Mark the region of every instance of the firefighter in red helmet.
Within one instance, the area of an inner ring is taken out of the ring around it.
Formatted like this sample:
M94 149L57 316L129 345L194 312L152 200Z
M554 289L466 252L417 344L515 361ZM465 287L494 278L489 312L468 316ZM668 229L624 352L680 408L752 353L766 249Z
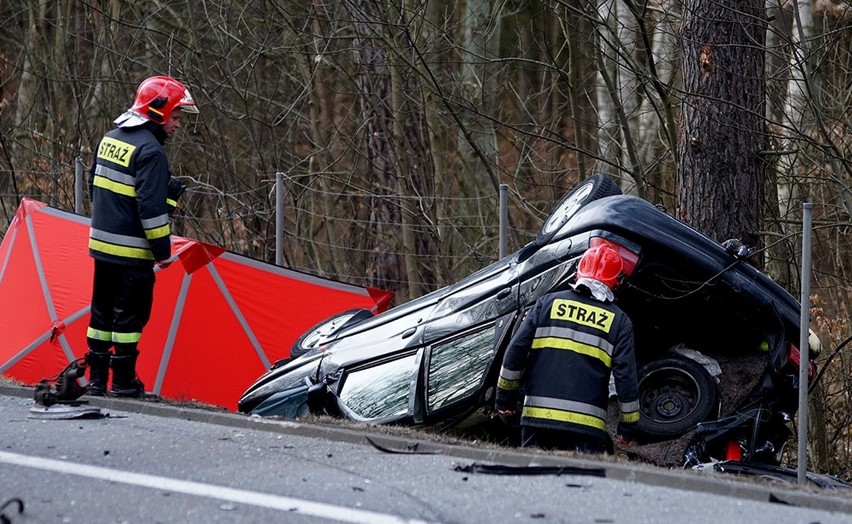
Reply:
M89 384L89 394L97 396L144 397L144 385L136 378L137 345L152 310L155 264L165 267L170 261L170 214L186 186L171 177L164 143L180 129L182 113L198 113L197 107L187 88L176 79L166 76L152 76L139 85L132 106L114 121L116 128L106 133L97 146L90 171L89 186L92 205L89 251L94 260L94 276L90 323L87 331ZM112 373L111 389L107 389L110 369Z
M618 432L625 440L634 440L637 435L636 424L639 419L639 398L632 323L626 314L612 302L623 268L623 261L615 249L604 243L590 248L583 254L571 289L542 296L530 310L510 342L503 359L496 396L496 407L502 418L512 418L520 409L521 446L549 449L565 449L591 453L603 453L607 447L606 419L610 374L614 377L618 397L620 414Z

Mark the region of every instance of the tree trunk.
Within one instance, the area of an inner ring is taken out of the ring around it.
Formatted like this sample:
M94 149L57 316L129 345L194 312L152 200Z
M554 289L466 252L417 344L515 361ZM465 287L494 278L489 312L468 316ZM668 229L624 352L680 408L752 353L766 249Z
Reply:
M624 123L622 127L620 148L621 154L620 163L632 174L632 178L622 177L620 185L625 194L637 194L640 188L644 186L641 165L637 164L636 152L633 145L639 136L640 119L637 111L639 107L639 83L637 73L637 44L638 22L624 0L616 0L615 4L617 35L616 42L621 52L617 61L617 84L618 88L617 103L624 115Z
M25 130L30 128L34 129L39 127L39 123L32 122L39 75L34 70L39 37L43 33L41 25L45 18L46 2L39 5L32 4L28 7L27 28L25 34L23 64L21 68L20 81L17 93L17 102L15 110L14 129L13 133L18 136L22 144L29 145L33 144L31 138L26 136Z
M790 26L790 10L784 1L777 0L766 0L766 9L769 22L766 41L767 56L766 61L767 101L766 116L769 121L780 121L783 117L783 109L789 74L789 51L788 46Z
M697 0L686 0L684 6L681 46L685 96L683 100L679 136L677 190L679 218L719 241L736 237L753 248L760 245L765 169L762 153L764 149L765 125L763 120L765 103L764 53L763 46L767 27L763 0L739 0L730 4Z
M456 244L449 223L453 213L449 198L453 189L450 182L450 163L447 158L453 150L449 129L441 120L441 104L435 91L431 89L423 89L424 119L428 142L431 146L428 151L433 168L432 183L436 200L434 207L434 233L437 253L454 252ZM440 27L443 20L448 16L443 7L437 1L428 4L425 16L425 21L418 35L418 41L438 41L436 28ZM451 269L446 257L435 256L433 265L436 286L442 286L451 282ZM417 66L421 78L429 78L428 66L418 59Z
M461 66L461 87L465 104L460 113L462 125L469 133L460 135L458 141L459 154L469 167L467 176L470 181L471 194L476 195L484 192L495 193L494 181L489 181L488 173L497 171L498 160L497 156L496 135L493 123L481 115L489 113L485 106L491 103L495 85L493 71L494 67L489 65L489 60L497 56L500 34L499 13L494 13L495 3L491 0L466 0L464 15L462 19L464 56ZM465 215L473 210L467 209Z
M617 44L610 28L614 22L614 0L602 0L598 6L598 15L604 24L594 31L596 39L595 48L596 62L597 66L595 88L595 96L598 119L597 126L598 151L599 159L595 171L612 175L616 173L618 165L617 160L620 156L620 132L616 114L617 110L614 98L614 85L617 68L612 60L608 58Z
M364 130L366 168L380 198L376 198L373 204L373 223L378 231L372 266L373 285L397 290L412 298L421 295L423 282L433 282L432 269L428 261L433 249L429 232L414 233L414 221L419 228L423 214L418 206L409 206L409 200L417 195L431 194L432 165L428 152L428 139L423 131L425 119L421 103L420 87L414 74L400 64L413 64L410 34L405 32L411 11L393 5L360 0L346 5L354 21L355 38L353 44L357 74L358 95Z
M393 116L391 112L390 76L385 51L380 47L384 17L381 11L381 4L366 0L346 2L347 9L352 18L354 37L352 46L355 56L354 64L357 76L357 101L359 108L364 151L364 166L365 178L371 181L377 197L372 200L370 221L375 235L372 258L367 271L373 286L396 289L405 281L405 273L397 246L398 231L392 231L400 221L399 209L388 196L397 193L396 163L393 157Z
M802 204L808 192L805 186L806 176L801 172L805 152L799 149L804 143L801 138L808 135L814 125L813 112L809 102L808 76L815 73L808 63L810 54L807 42L811 40L814 30L812 9L809 1L794 2L794 8L799 7L793 14L790 34L789 75L782 113L782 134L779 146L776 175L779 228L783 237L788 238L800 230ZM797 260L801 260L801 250L798 242L781 242L778 247L788 247L776 258L775 271L782 282L794 289L797 272Z
M660 188L663 168L674 165L674 156L677 149L674 110L670 96L675 75L676 67L675 61L678 54L676 34L674 28L675 20L679 20L679 16L675 11L674 0L663 0L652 29L650 55L648 59L650 80L646 95L639 109L640 125L638 136L639 160L644 172L645 187ZM638 195L645 198L651 198L647 190Z
M412 201L416 192L413 188L415 181L411 179L420 168L417 157L417 151L408 150L407 137L410 123L400 118L393 118L393 127L394 150L399 152L396 155L398 176L397 193L399 200L399 212L402 241L404 269L408 285L408 298L412 299L422 295L422 282L419 272L417 240L413 225L419 207ZM409 103L406 99L406 76L399 61L390 67L391 89L391 110L393 115L404 114ZM403 39L396 35L395 43L403 45ZM398 20L401 27L405 24L405 20Z
M810 3L805 0L793 3L798 6L798 12L794 14L790 42L791 49L789 66L790 76L782 114L786 125L780 147L781 153L778 163L778 191L779 213L783 223L791 218L796 217L802 201L801 194L801 181L797 175L798 157L797 153L798 144L797 137L805 134L805 128L813 125L807 84L807 77L814 73L808 62L810 54L807 43L813 36L813 15Z
M572 14L572 10L566 8L564 13L567 31L565 35L569 48L569 61L568 68L569 90L568 95L570 111L570 117L577 154L577 162L578 180L583 180L587 173L586 161L587 157L584 130L582 126L581 101L582 94L580 76L580 71L582 62L578 48L579 32L576 28L577 20Z

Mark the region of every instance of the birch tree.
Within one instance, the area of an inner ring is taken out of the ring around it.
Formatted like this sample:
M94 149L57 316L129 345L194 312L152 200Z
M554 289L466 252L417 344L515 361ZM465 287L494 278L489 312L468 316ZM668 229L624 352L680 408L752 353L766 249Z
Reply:
M638 23L637 18L624 0L615 0L616 40L618 44L616 56L617 70L617 89L616 104L624 114L620 141L621 165L625 167L630 177L621 177L621 186L625 193L641 194L643 183L641 171L634 141L639 137L639 120L637 111L640 105L639 78L637 65Z
M801 1L793 0L794 15L791 23L789 62L789 75L782 113L783 122L777 167L777 185L778 213L783 234L789 234L791 224L797 222L796 217L801 216L798 212L804 199L803 179L798 175L801 164L798 137L805 135L804 129L814 125L810 103L813 98L808 79L813 73L809 64L810 60L809 42L813 39L813 15L811 2L806 0Z
M596 170L611 175L615 174L619 165L617 161L621 156L621 135L617 115L617 64L613 59L614 50L618 48L614 27L617 22L615 7L618 0L601 0L597 5L596 13L600 21L598 27L595 31L595 55L597 68L595 86L595 98L598 124L597 130L599 162Z
M671 155L675 148L674 117L669 96L674 69L671 65L677 52L671 21L673 14L673 1L661 1L653 10L624 0L609 0L598 4L597 59L596 105L598 113L599 170L612 174L620 171L620 181L623 191L647 197L646 187L649 175L657 185L656 174L659 169L658 155Z
M677 144L674 101L672 97L679 55L675 24L680 20L673 0L661 0L658 9L651 12L650 34L643 32L652 42L648 60L645 95L638 110L639 120L637 139L639 150L638 156L642 172L644 186L661 187L661 172L666 164L673 165L676 156ZM643 197L652 198L652 192L647 190L642 192Z

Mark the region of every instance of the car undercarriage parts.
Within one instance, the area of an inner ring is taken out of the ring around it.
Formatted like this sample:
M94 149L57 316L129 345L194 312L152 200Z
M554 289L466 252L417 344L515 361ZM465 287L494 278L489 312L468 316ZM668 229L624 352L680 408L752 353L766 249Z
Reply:
M778 466L737 461L720 461L693 465L692 469L696 471L710 471L755 476L788 482L792 484L797 483L797 470ZM833 489L852 490L852 484L831 475L809 473L805 475L809 482L818 487L826 489Z
M35 402L44 406L48 407L60 402L68 402L75 401L87 391L77 383L77 379L84 377L87 366L83 359L79 359L68 364L56 377L49 379L43 379L37 384L34 395Z
M86 367L85 360L81 358L71 362L55 377L48 379L42 379L36 386L34 393L34 403L28 414L28 418L53 419L101 418L102 416L99 408L89 407L87 401L77 400L87 392L86 388L79 385L78 379L85 377Z
M578 475L600 477L606 477L606 468L588 467L562 466L517 466L473 463L468 465L455 465L454 471L465 473L475 473L501 475L524 476L547 475Z

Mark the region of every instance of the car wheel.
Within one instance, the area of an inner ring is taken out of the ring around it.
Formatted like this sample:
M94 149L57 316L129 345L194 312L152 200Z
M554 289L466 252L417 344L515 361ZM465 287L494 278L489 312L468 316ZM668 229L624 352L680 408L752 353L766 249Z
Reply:
M371 310L363 308L357 308L345 311L330 317L315 325L300 336L294 343L290 351L290 358L294 359L317 347L320 342L346 327L351 326L374 316Z
M608 196L617 195L622 193L618 185L610 178L604 174L598 173L581 182L567 193L562 199L540 228L535 241L537 245L546 245L576 211L590 202Z
M715 381L708 371L699 363L689 358L666 357L646 364L639 371L640 419L637 427L647 436L667 438L682 435L710 416L716 406L718 394Z

